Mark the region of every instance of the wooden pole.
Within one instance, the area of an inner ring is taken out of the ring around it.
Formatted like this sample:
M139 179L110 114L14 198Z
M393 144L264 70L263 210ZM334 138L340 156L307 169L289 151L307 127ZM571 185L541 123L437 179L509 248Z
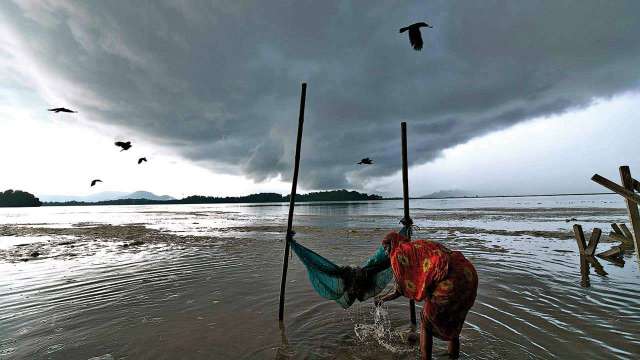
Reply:
M637 204L640 203L640 197L638 194L634 193L632 188L627 188L619 185L610 180L603 177L597 174L596 174L590 179L593 181L601 185L622 196L629 202L629 201L633 202ZM622 166L621 168L621 177L622 175Z
M591 236L586 249L585 250L585 255L589 256L593 256L595 253L598 244L602 233L601 229L595 227L592 231Z
M586 245L587 247L583 231L581 225L577 224L576 224L572 226L574 230L574 235L577 241L578 246L580 255L583 256L585 255Z
M626 225L627 224L621 223L620 225L620 229L622 230L625 237L631 240L632 243L634 238L634 237L632 233Z
M600 263L595 257L591 256L587 256L586 259L589 264L593 268L596 273L597 274L601 276L607 276L608 274L604 269Z
M639 205L637 201L632 201L625 197L629 216L631 224L636 253L640 259L640 214L638 209L638 205ZM622 183L623 187L628 191L637 196L634 192L634 180L631 175L630 170L628 166L620 166L619 170Z
M409 214L409 200L408 177L407 143L406 122L402 122L401 125L402 153L402 171L403 189L404 211L403 225L405 226L407 230L406 235L410 240L412 221ZM415 301L410 299L410 315L411 323L414 327L417 323L415 309Z
M636 181L638 180L633 179L633 186L635 191L640 192L640 182Z
M285 248L283 259L283 266L280 291L279 312L279 321L283 321L285 296L286 281L288 266L288 261L290 249L290 242L293 237L292 227L296 193L300 158L301 143L303 130L305 104L307 83L302 83L299 113L299 117L295 155L294 168L290 198L288 218Z
M614 232L619 235L624 237L625 235L620 228L617 223L612 223L611 226Z

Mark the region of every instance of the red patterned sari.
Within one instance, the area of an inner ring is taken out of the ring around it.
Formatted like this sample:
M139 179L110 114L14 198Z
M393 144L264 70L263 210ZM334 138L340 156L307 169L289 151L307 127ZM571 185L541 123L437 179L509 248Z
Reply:
M474 303L478 285L478 278L474 267L459 251L452 251L437 242L422 240L410 241L405 237L395 232L390 232L382 243L391 243L390 258L395 280L399 289L405 297L418 301L424 300L424 306L421 316L423 322L430 322L434 335L443 340L451 340L459 336L468 311Z

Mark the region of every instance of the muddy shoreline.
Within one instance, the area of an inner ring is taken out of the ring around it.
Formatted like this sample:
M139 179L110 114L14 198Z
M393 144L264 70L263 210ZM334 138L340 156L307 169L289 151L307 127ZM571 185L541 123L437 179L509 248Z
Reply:
M113 251L133 251L137 248L155 244L202 246L231 242L236 243L251 239L250 235L257 233L269 233L284 236L285 227L278 225L232 227L209 229L218 232L222 236L196 235L182 234L166 230L155 229L140 223L124 225L111 225L87 223L78 223L68 227L46 227L39 224L5 225L0 226L0 236L4 237L25 238L25 242L0 248L0 261L14 262L19 261L30 261L48 258L66 258L93 255L96 248L107 248ZM429 226L416 229L422 237L436 240L443 239L451 240L461 236L468 240L481 236L497 235L530 239L551 239L570 240L574 239L573 232L560 230L555 231L487 229L461 226L451 226L443 227ZM317 236L340 237L351 240L380 239L388 232L389 228L366 228L330 229L313 226L299 226L295 228L301 236ZM605 235L601 242L615 242ZM228 235L242 233L242 237Z

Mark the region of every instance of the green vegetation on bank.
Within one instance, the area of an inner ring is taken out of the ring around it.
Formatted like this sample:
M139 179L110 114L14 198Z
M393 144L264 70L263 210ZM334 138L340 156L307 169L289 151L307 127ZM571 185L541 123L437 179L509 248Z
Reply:
M0 193L0 207L37 207L42 205L39 199L32 194L24 191L16 190L15 191L10 189Z
M124 199L93 202L81 202L77 201L61 202L46 202L42 205L49 206L76 206L99 205L134 205L157 204L205 204L228 203L258 203L281 202L288 202L290 197L289 195L284 196L276 193L259 193L245 196L235 197L216 197L195 195L186 197L182 199L172 200ZM354 191L340 190L314 192L306 194L296 194L296 202L303 202L330 201L352 201L375 200L380 200L383 198L378 195L371 195Z

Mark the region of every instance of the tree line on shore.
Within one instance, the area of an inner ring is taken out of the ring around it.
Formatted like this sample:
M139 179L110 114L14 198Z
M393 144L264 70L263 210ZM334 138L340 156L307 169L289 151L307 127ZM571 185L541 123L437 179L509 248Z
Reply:
M18 190L12 190L10 189L0 193L0 207L37 207L42 205L39 199L30 193Z
M158 204L205 204L228 203L259 203L282 202L289 202L290 195L283 195L276 193L259 193L244 196L232 197L218 197L194 195L186 197L182 199L168 200L126 199L111 200L92 202L71 201L65 202L45 202L43 206L77 206L100 205L135 205ZM296 194L296 202L338 201L355 201L380 200L384 198L378 195L362 193L355 191L349 191L344 190L338 190L315 192L304 194Z

